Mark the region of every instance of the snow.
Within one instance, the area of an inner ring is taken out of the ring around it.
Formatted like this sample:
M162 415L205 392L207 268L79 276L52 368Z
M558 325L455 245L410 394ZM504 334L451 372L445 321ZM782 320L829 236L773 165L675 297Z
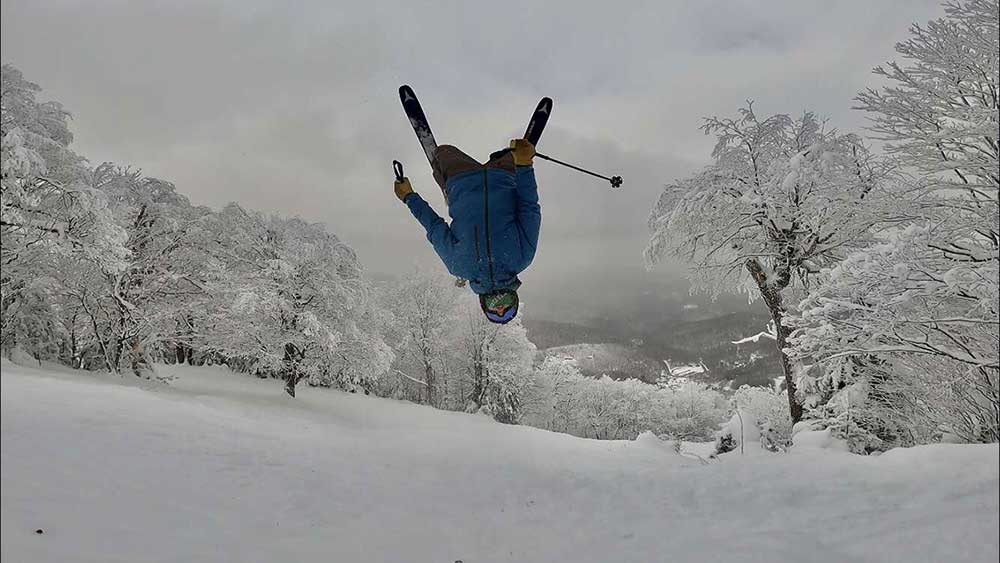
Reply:
M733 341L731 341L732 344L739 345L747 343L759 343L760 339L763 338L773 340L777 340L777 330L773 320L767 323L767 327L762 331L754 335ZM754 354L760 356L756 352Z
M743 444L748 445L752 443L760 444L761 437L756 418L749 412L739 409L739 413L734 413L728 422L725 423L721 426L720 433L722 435L732 436L737 445Z
M731 341L731 343L736 345L748 343L758 343L761 338L776 340L776 336L772 333L766 331L762 331L754 335L740 339L735 341Z
M412 404L304 386L295 400L284 395L280 382L235 375L216 368L159 367L163 375L175 377L170 386L141 380L21 366L2 363L2 560L35 562L188 561L419 561L480 563L498 561L727 561L833 561L996 561L998 556L998 446L946 444L891 451L879 457L862 457L828 449L794 448L787 454L772 454L752 445L707 464L647 434L634 441L585 440L531 428L497 424L486 417L440 411Z
M675 377L683 377L687 378L691 376L701 374L706 371L703 365L684 365L682 366L678 366L671 369L671 375Z
M682 379L686 381L691 379L691 377L702 374L708 371L706 366L702 363L698 364L683 365L675 366L671 364L669 360L663 360L669 374L673 377L675 381Z
M831 430L829 428L821 430L806 430L795 433L792 438L793 447L800 448L826 449L829 448L844 451L848 451L848 445L832 435Z

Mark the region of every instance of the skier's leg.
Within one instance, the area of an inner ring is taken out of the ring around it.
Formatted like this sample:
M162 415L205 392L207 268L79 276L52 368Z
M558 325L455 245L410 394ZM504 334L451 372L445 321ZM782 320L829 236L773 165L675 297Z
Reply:
M523 267L527 267L533 259L537 246L540 231L541 217L537 185L535 180L533 168L529 166L517 167L517 209L516 213L521 234Z
M484 167L505 170L516 175L517 186L516 193L516 215L520 234L522 253L522 269L532 262L535 253L540 231L541 217L537 186L535 182L533 167L527 166L516 167L512 152L508 150L496 152Z
M484 166L488 168L495 168L505 170L512 173L515 173L516 169L512 154L509 150L505 150L501 151L497 151L489 161Z
M432 165L433 175L435 179L441 188L447 202L447 195L446 184L447 178L465 171L476 170L482 168L482 164L455 147L450 145L439 145L435 153L435 157Z

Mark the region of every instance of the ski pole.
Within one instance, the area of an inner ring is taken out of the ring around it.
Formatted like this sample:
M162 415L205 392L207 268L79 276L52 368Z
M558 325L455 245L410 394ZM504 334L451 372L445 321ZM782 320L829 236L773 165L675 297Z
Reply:
M620 188L623 182L622 177L620 176L616 176L608 177L582 168L536 152L534 156L541 158L545 160L559 164L578 171L609 181L613 188Z
M392 165L393 163L393 168L395 176L397 181L402 181L404 177L403 164L397 160L393 160Z

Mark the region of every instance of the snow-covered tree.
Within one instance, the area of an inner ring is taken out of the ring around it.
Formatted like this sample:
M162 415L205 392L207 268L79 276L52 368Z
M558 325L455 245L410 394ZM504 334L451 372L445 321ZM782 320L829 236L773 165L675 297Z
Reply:
M177 341L177 317L184 314L204 291L202 271L206 258L203 249L204 241L202 225L209 215L208 209L192 207L185 196L179 194L170 182L143 176L139 171L104 163L91 173L92 184L105 195L112 207L114 221L127 235L126 246L128 253L123 268L111 270L102 267L104 306L109 336L109 364L116 370L126 367L137 375L149 369L154 354L159 356L165 343Z
M837 261L848 248L866 240L883 172L857 136L830 130L810 112L796 120L781 114L760 120L750 104L734 119L707 118L702 130L717 137L713 164L695 175L668 186L653 209L649 221L652 234L644 253L649 265L671 256L690 263L693 288L708 291L742 290L762 299L770 312L789 396L791 419L799 420L803 408L795 399L795 371L784 350L791 330L785 321L791 293L803 290L820 269Z
M711 432L725 415L726 409L726 401L721 393L700 382L691 382L675 388L661 391L666 394L667 415L658 433L668 435L676 439L698 440L710 438Z
M897 52L907 61L876 68L875 73L891 82L886 88L868 90L859 95L860 108L870 115L872 132L881 140L900 171L903 185L891 214L885 216L887 227L871 247L854 253L828 271L828 279L802 303L801 329L793 338L795 355L819 363L805 379L814 402L823 405L822 395L850 388L856 397L869 397L860 412L883 428L903 426L910 435L901 443L925 441L940 429L974 442L1000 440L1000 376L998 372L998 291L1000 234L998 125L1000 22L997 0L971 0L945 4L946 17L911 28L911 38L897 45Z
M366 390L390 368L394 355L378 333L387 323L367 284L360 278L360 266L352 250L317 225L253 213L233 205L219 213L193 206L167 181L142 176L137 170L106 163L93 169L67 147L73 138L67 127L68 114L57 102L36 102L38 86L24 80L19 70L3 66L2 129L2 239L0 243L3 350L20 345L36 357L57 360L79 367L146 373L153 362L168 359L187 361L210 354L239 368L285 377L290 394L299 380Z
M521 316L504 325L489 322L482 313L478 300L474 295L464 295L463 300L460 325L464 331L462 335L462 373L470 383L467 410L482 412L490 415L500 422L516 423L520 412L523 393L531 382L532 362L536 348L528 339L526 330L521 323Z
M285 380L287 392L294 397L296 383L304 379L319 385L337 384L346 388L368 390L378 378L388 371L393 360L392 352L371 325L373 300L354 251L319 225L247 211L232 203L215 217L208 285L214 298L203 321L207 328L206 345L231 360L232 365L266 376L275 375Z
M583 376L573 363L557 357L547 357L536 369L531 387L526 396L523 423L582 437L602 439L633 439L642 432L649 431L679 439L709 439L726 414L726 401L722 394L700 383L689 383L668 388L651 385L635 379L614 380L606 376L595 378Z
M421 270L414 272L399 283L387 289L386 301L393 314L393 329L398 333L396 337L397 367L408 382L419 382L423 402L440 407L459 338L457 329L459 292L451 279L443 275Z
M522 423L528 425L571 434L576 434L577 421L582 413L575 399L586 380L574 363L557 357L548 356L535 369L530 386L526 390Z
M990 228L996 219L995 207L975 205L995 203L998 178L998 72L999 22L997 0L963 0L944 4L946 17L928 22L927 26L913 25L910 30L912 37L896 45L896 50L907 62L903 64L891 62L885 67L875 67L874 74L888 80L891 85L880 89L868 89L859 95L860 109L869 114L871 130L877 138L887 142L885 150L907 168L919 172L925 181L919 185L920 196L928 198L923 209L937 212L939 207L950 207L965 214L967 219L979 218L985 222L981 225L973 225L971 231L986 229L975 238L984 240L989 256ZM956 241L945 241L950 244L941 251L957 257L976 257L977 251ZM950 195L962 196L953 201Z
M0 99L0 229L0 329L3 350L8 350L21 338L23 345L34 346L30 341L51 340L56 336L50 329L61 324L60 313L53 300L52 275L75 267L72 263L93 263L109 272L124 268L126 234L113 221L104 195L87 182L88 174L84 159L68 148L72 137L67 125L68 113L56 102L40 102L35 99L41 88L24 79L20 71L5 64L2 68L2 95Z
M792 423L787 408L787 399L784 392L766 387L759 387L743 385L733 395L731 402L734 408L744 412L750 413L761 427L760 429L765 435L773 437L786 443L791 437Z

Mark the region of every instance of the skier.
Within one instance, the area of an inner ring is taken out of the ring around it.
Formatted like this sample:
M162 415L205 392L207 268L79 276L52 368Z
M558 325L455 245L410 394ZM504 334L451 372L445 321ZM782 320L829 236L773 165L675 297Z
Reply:
M450 227L411 186L407 177L397 179L394 185L395 194L408 208L425 230L429 241L451 274L468 280L470 288L478 295L483 312L491 322L505 324L516 316L519 303L517 291L521 284L517 275L529 266L535 254L541 222L541 215L532 162L535 152L534 146L525 138L510 141L510 149L494 153L486 164L482 164L453 146L441 145L433 152L432 167L435 179L441 187L451 220Z

